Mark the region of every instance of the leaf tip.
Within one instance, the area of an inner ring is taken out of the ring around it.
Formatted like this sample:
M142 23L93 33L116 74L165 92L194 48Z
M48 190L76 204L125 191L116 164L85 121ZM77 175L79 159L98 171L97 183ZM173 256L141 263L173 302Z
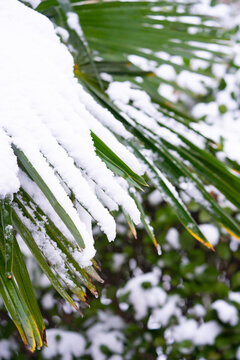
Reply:
M214 248L209 241L205 240L207 241L205 241L201 238L195 233L191 230L192 229L187 228L188 232L198 241L204 245L206 247L210 249L215 252L215 249Z
M234 237L239 241L240 241L240 237L234 233L229 229L222 224L220 224L230 235Z
M158 244L156 239L154 235L152 238L153 238L153 242L155 247L157 251L157 254L160 255L162 254L162 251L160 245Z

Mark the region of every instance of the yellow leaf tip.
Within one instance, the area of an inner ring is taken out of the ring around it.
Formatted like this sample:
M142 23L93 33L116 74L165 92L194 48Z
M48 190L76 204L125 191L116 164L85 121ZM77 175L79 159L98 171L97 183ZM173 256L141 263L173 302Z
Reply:
M230 235L234 237L239 241L240 241L240 237L234 233L222 224L220 224Z
M215 250L211 244L212 243L210 243L207 241L205 241L202 239L196 234L191 230L188 228L187 227L188 232L198 241L204 245L206 247L212 250L212 251L216 251Z

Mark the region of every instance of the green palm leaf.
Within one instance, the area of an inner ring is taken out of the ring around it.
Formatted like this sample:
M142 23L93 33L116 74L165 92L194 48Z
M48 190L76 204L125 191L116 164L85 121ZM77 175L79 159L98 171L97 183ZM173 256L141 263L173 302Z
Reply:
M17 139L20 133L12 133L12 128L0 127L7 144L14 153L19 167L20 188L16 194L1 200L0 253L0 294L25 343L32 351L46 343L44 323L34 295L29 276L15 234L19 234L25 242L44 273L61 296L79 311L78 304L73 300L68 291L76 295L79 300L85 302L87 298L85 288L96 296L97 292L93 280L102 282L94 259L84 266L78 260L91 240L91 231L86 227L94 220L112 240L114 230L109 230L108 224L113 222L113 215L119 206L136 238L135 224L139 217L154 245L159 249L154 234L139 198L143 189L149 185L158 189L172 206L180 221L197 240L212 249L211 245L201 232L181 196L183 180L197 190L199 196L190 193L194 200L206 209L212 217L236 237L240 238L240 227L205 189L207 184L214 185L235 207L240 208L238 197L240 186L240 179L231 173L228 168L209 152L205 150L205 145L214 146L213 142L194 129L192 125L195 121L180 102L175 104L159 94L158 87L162 84L170 86L178 93L196 97L192 91L181 86L174 80L167 80L158 75L157 68L163 64L171 66L177 75L183 71L214 78L210 70L212 64L225 62L229 35L219 27L205 24L209 17L191 13L192 3L160 1L91 1L47 0L41 2L36 10L49 17L55 25L67 29L69 37L63 40L71 52L74 59L74 73L82 87L81 96L68 92L68 110L71 115L67 120L63 117L57 127L65 126L67 137L49 120L47 131L42 123L36 125L32 122L33 138L28 138L35 154L43 163L39 167L27 146ZM89 120L89 141L95 168L90 168L89 159L85 159L74 139L76 130L81 143L81 116L75 123L74 112L75 104L71 98L84 102L80 112ZM124 104L112 98L108 86L115 82L127 82L130 96ZM38 146L38 130L48 138L54 149L54 154L50 152L48 147ZM191 60L204 60L208 65L205 70L197 70L191 67ZM148 98L148 107L144 108L133 96L136 92ZM52 185L42 176L45 170L57 181ZM95 120L102 125L107 132L95 131ZM124 145L129 157L116 147L116 142ZM146 173L137 168L136 158L140 161ZM60 202L58 196L60 189L64 194L64 200ZM91 101L82 98L86 92L92 96ZM201 51L207 46L208 57L204 57ZM82 187L79 192L79 183L72 180L75 174ZM84 198L85 190L94 204ZM201 148L195 144L196 137L201 142ZM49 254L41 243L52 249ZM69 13L73 15L75 23L70 21ZM185 10L178 12L179 4ZM113 142L108 141L109 133ZM103 219L102 211L108 220ZM31 133L26 131L25 138ZM60 100L65 101L64 95Z

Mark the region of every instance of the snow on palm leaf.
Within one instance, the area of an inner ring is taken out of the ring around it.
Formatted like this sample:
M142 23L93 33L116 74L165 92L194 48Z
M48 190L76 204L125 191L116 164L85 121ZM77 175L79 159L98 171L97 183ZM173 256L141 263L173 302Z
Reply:
M27 303L31 293L25 299L18 294L23 292L21 279L16 276L22 271L18 266L19 254L13 247L17 245L12 226L20 234L59 293L76 308L76 304L61 285L65 284L80 300L85 301L85 293L80 284L86 286L96 296L96 290L89 277L102 281L92 266L92 262L95 252L91 224L93 218L111 242L116 236L115 220L109 212L121 206L137 225L140 221L140 212L128 192L126 180L123 185L96 154L91 134L100 140L103 136L106 140L107 149L111 149L139 179L143 170L135 156L124 147L108 129L114 127L115 131L122 136L131 137L124 128L108 111L101 108L83 89L74 77L73 72L74 63L71 55L55 34L53 26L47 18L32 10L15 0L0 3L0 30L2 35L1 46L4 50L0 60L0 81L1 93L0 116L0 192L2 229L0 235L2 268L0 278L5 283L4 263L8 264L10 282L0 290L2 298L6 300L14 290L13 302L5 303L25 343L34 351L35 346L41 347L44 340L44 325L39 314L39 322L35 319L38 306ZM18 319L19 297L25 318ZM34 320L28 320L32 316Z
M2 45L5 50L1 62L1 88L3 89L1 105L1 135L8 141L7 152L11 151L10 144L14 144L17 155L21 150L59 204L73 221L84 242L85 249L82 253L82 265L90 265L89 261L94 255L92 236L85 219L88 212L98 223L111 241L115 236L115 223L109 212L97 198L96 192L100 189L117 204L121 205L137 224L140 219L139 213L133 201L127 193L119 184L103 162L96 156L94 146L90 134L90 125L94 131L102 132L101 124L86 109L80 100L84 92L73 76L73 59L65 47L56 36L52 25L48 19L22 5L16 1L1 4L1 31L6 34L3 40ZM24 172L17 173L13 153L9 158L9 173L15 175L10 182L6 175L6 181L1 186L0 192L2 196L16 192L18 182L41 207L45 207L45 199L43 194L37 189ZM117 145L118 155L132 168L140 175L141 167L133 155L128 152L109 132L109 146ZM76 206L74 207L68 195L71 190L74 194ZM84 100L88 102L89 107L94 106L94 101L86 96ZM52 209L48 208L47 213L51 219ZM16 27L9 23L10 15ZM106 118L110 116L107 112L103 112ZM76 208L80 209L78 215Z

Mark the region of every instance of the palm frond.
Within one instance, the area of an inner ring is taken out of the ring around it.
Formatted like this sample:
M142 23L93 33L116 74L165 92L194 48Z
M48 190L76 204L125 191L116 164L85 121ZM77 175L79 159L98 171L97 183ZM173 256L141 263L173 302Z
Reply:
M194 96L193 92L177 82L176 77L169 81L162 72L161 66L168 65L175 74L187 72L204 79L206 88L214 80L210 70L213 63L226 61L229 34L216 25L209 24L210 17L194 14L194 3L159 1L91 1L45 0L35 9L49 17L56 27L67 30L67 37L63 40L71 52L74 60L56 38L50 22L45 18L13 0L11 10L9 5L0 5L5 16L16 10L17 25L27 38L29 59L23 68L17 64L13 70L16 77L24 75L27 80L22 82L22 90L15 93L15 108L10 122L8 116L4 111L0 124L1 152L8 158L1 162L0 171L6 181L0 182L1 212L0 241L0 292L4 302L24 341L33 350L45 343L45 328L36 300L30 301L34 295L26 268L21 266L23 258L15 237L16 233L22 237L43 271L61 296L79 311L78 303L69 295L68 290L84 303L87 299L86 290L98 295L93 280L102 282L94 259L95 253L92 231L92 223L96 223L112 242L115 236L115 222L113 216L120 206L135 237L135 225L141 220L153 243L160 252L146 213L141 204L141 193L145 186L150 185L160 190L165 200L170 203L184 226L199 241L211 249L209 241L205 238L183 200L184 191L203 207L219 223L236 237L240 238L240 226L217 202L206 189L206 184L213 184L235 207L240 208L237 194L240 188L240 179L205 148L213 148L217 145L194 129L195 120L188 114L181 101L176 104L159 93L159 86L163 84L179 95ZM16 44L22 40L4 21L2 27ZM204 70L197 70L191 63L195 60L204 61L207 65ZM20 17L29 21L32 31L31 37ZM45 34L35 32L35 21ZM9 98L6 92L3 99L8 104ZM42 55L41 51L48 54L48 62ZM10 69L7 60L3 72ZM29 96L26 102L22 95L21 91ZM79 83L73 77L73 69ZM34 47L38 40L39 48ZM36 72L35 61L39 66ZM28 48L33 46L35 52Z

